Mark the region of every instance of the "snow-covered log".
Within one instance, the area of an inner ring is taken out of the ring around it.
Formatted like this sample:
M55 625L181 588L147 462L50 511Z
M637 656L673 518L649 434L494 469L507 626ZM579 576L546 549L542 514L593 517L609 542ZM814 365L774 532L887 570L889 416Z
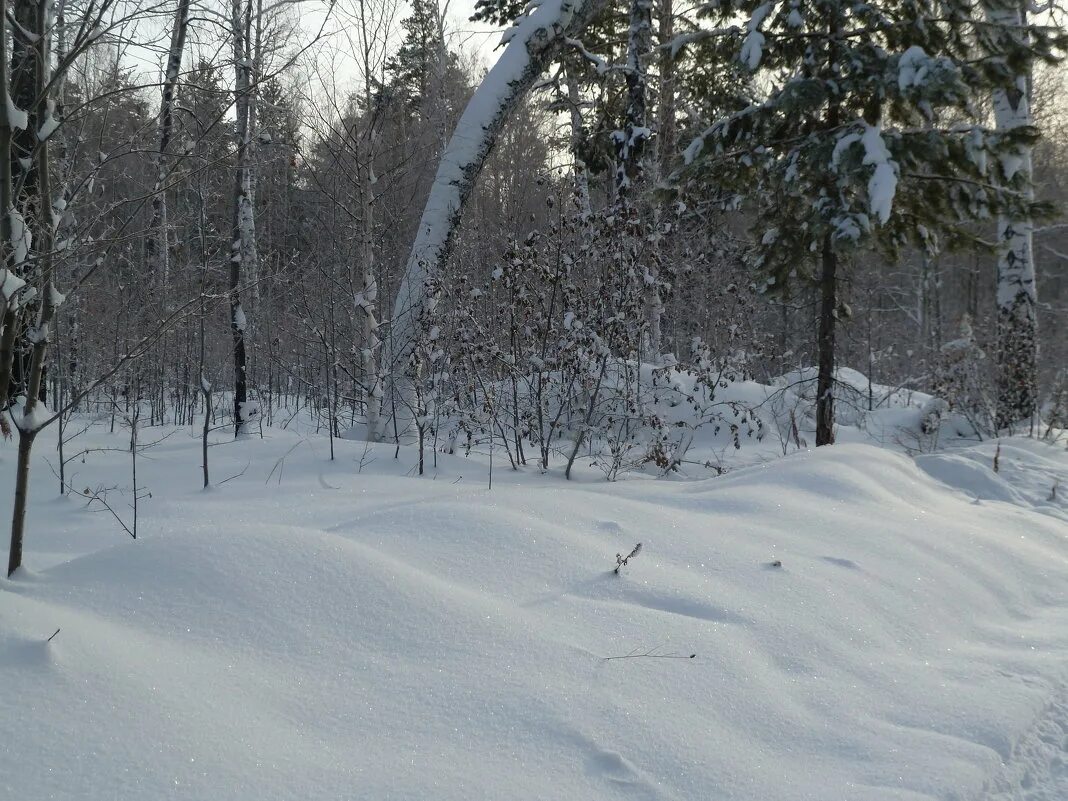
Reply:
M401 395L400 404L404 406L408 357L418 338L420 327L428 313L432 293L428 289L441 272L465 203L505 121L571 36L579 34L604 5L606 0L541 0L504 35L505 49L468 102L441 160L425 206L395 301L389 332L391 386Z

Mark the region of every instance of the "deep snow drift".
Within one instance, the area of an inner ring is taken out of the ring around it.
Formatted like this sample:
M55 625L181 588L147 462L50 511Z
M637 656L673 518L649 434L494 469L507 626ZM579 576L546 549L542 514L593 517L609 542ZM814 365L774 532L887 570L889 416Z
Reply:
M696 481L597 481L594 469L569 484L557 476L497 469L489 491L484 460L442 456L430 476L409 478L414 453L339 441L337 461L328 462L325 441L280 431L211 449L216 480L244 473L206 493L199 489L199 443L183 429L142 455L138 472L147 490L137 542L76 498L58 499L43 437L35 474L25 571L0 586L0 799L287 799L650 799L721 800L1058 799L1068 798L1068 534L1063 497L1042 501L1057 479L1068 485L1068 457L1061 446L1003 439L999 474L991 470L992 445L911 459L874 446L847 443ZM75 486L126 485L129 455L105 451L73 465ZM4 448L0 482L9 487L15 454ZM85 443L122 446L123 437L90 432ZM616 576L611 569L640 540L644 549ZM649 653L696 658L607 657Z

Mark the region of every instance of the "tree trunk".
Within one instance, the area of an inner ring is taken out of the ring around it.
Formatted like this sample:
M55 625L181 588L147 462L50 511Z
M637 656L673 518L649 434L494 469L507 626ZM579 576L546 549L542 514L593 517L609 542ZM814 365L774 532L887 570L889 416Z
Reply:
M581 94L572 70L565 67L567 89L571 128L571 149L574 162L573 171L575 195L580 214L584 220L589 219L592 215L587 167L585 163L580 157L580 151L582 140Z
M175 97L184 49L189 16L190 0L179 0L173 24L170 49L163 82L159 126L159 150L155 157L156 176L152 204L152 217L145 245L149 270L163 283L167 283L169 276L169 260L167 206L165 187L167 176L167 153L173 130L173 116Z
M630 23L625 70L625 78L627 90L627 104L624 130L616 133L617 155L616 173L617 199L623 199L628 195L630 189L639 183L644 173L644 149L649 137L647 122L647 82L644 70L652 46L651 33L651 16L652 0L631 0Z
M16 481L13 510L7 576L9 577L22 565L25 518L28 491L30 459L34 436L34 432L24 432L20 430L18 440L18 449L16 473Z
M18 424L19 448L9 556L9 575L21 565L30 458L33 441L41 427L35 415L42 393L44 371L51 326L59 296L53 283L54 217L51 192L49 143L47 139L39 142L37 150L38 189L39 193L35 242L37 246L39 267L40 307L36 323L26 334L31 346L25 401ZM41 0L38 15L37 39L34 44L37 54L35 61L37 87L48 87L50 83L51 55L46 5L50 0ZM47 119L53 112L52 99L45 90L37 99L37 119Z
M29 230L35 225L39 214L39 170L35 153L38 143L36 133L40 126L37 109L38 93L36 44L25 35L11 36L10 81L10 97L14 107L25 111L25 123L13 129L8 166L13 186L20 187L21 209L18 208L20 198L13 195L11 199L12 209L21 213L24 229ZM23 302L18 311L16 324L18 328L13 351L10 396L15 397L26 392L33 346L25 334L40 310L39 297ZM25 32L38 31L39 8L35 0L15 0L10 11L13 22ZM13 260L23 264L20 277L28 284L36 286L35 274L38 269L29 257L27 243L24 239L18 249L23 252ZM17 234L12 232L12 248Z
M1037 407L1037 290L1032 238L1034 225L1029 218L1013 219L998 217L997 297L996 424L999 429L1033 417ZM1017 75L1011 89L994 91L993 101L997 131L1008 131L1033 124L1030 103L1030 75ZM1023 181L1026 200L1033 200L1032 154L1030 145L1020 145L1016 160L1002 159L1002 165L1011 180L1018 174ZM998 6L988 9L990 22L1010 28L1020 28L1026 23L1023 6Z
M18 318L15 301L15 294L18 281L13 281L15 266L13 256L11 213L13 209L12 145L13 137L13 121L9 111L12 106L8 89L7 0L0 0L0 95L0 154L0 279L0 302L3 308L0 335L0 414L7 408L12 379L12 374Z
M255 414L248 398L248 384L246 338L247 318L241 302L241 276L250 277L255 268L255 228L252 197L251 132L252 123L251 52L249 45L249 35L251 27L251 1L232 0L232 29L235 66L235 91L238 145L234 182L229 287L234 367L234 422L235 438L246 432L247 424Z
M820 308L818 342L818 371L816 409L816 446L834 444L834 382L835 360L835 327L837 316L837 256L829 233L824 240L822 255L822 267L820 281Z
M631 0L630 19L625 73L628 100L624 130L617 137L616 197L621 213L629 228L629 246L642 287L644 340L644 350L650 362L659 365L662 347L661 321L663 310L656 254L650 251L643 260L639 255L642 248L653 249L655 244L649 242L640 218L649 210L634 203L634 193L643 180L645 172L645 146L649 139L647 81L645 72L652 48L652 0Z
M374 232L374 189L376 181L374 161L377 150L380 109L372 96L370 79L364 83L364 102L369 116L362 134L354 133L354 140L358 148L362 141L363 147L356 153L360 210L360 257L361 289L356 302L362 313L362 333L361 366L365 388L365 437L368 442L378 442L383 436L381 415L384 382L381 367L381 344L376 309L378 289L375 273ZM371 59L370 46L365 40L363 53L365 74L369 74ZM366 23L361 26L366 33Z
M420 329L433 303L433 290L449 252L462 211L503 124L570 37L579 34L603 6L607 0L564 0L559 4L545 4L536 8L513 28L506 48L470 99L441 160L425 206L396 296L389 331L391 390L402 396L396 408L411 408L412 383L407 375L411 352L418 342Z
M656 142L657 164L660 179L670 174L675 154L677 135L675 92L675 60L672 56L670 47L666 47L673 39L675 34L673 0L660 0L659 39L662 50L658 91L659 97L658 126Z

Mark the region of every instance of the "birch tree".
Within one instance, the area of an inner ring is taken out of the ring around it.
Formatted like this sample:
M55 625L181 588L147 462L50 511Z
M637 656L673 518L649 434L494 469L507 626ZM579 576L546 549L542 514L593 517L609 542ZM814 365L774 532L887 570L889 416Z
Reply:
M410 405L412 382L407 363L431 311L433 286L440 277L461 213L503 123L566 43L566 39L581 32L600 9L604 0L546 0L534 7L505 34L506 48L470 99L443 154L420 221L393 306L389 334L391 388L401 400L401 407Z
M247 317L242 304L242 280L254 276L257 257L255 240L254 187L252 140L255 123L255 110L253 80L253 39L254 0L232 0L230 24L235 75L236 153L234 177L229 265L230 321L233 343L234 395L233 401L234 433L238 437L246 432L247 424L256 416L257 406L249 399L248 360L246 341Z
M1034 419L1038 400L1038 349L1037 286L1033 245L1033 222L1029 216L999 214L997 221L997 337L996 366L996 427L1000 429L1021 421ZM993 105L996 131L1011 137L1013 133L1032 130L1030 69L1021 70L1009 60L1010 52L1003 55L1005 69L1012 70L1006 81L993 91ZM1002 32L1002 38L1016 40L1016 47L1025 46L1028 39L1025 4L1019 0L994 0L987 5L988 20ZM1031 149L1031 142L1025 138L1018 140L1016 147L1002 156L1001 164L1004 180L1018 183L1025 199L1034 200Z
M169 276L169 240L165 183L168 176L168 149L173 135L175 103L189 20L190 0L178 0L171 33L170 45L165 64L162 87L158 131L159 148L155 158L155 181L152 200L152 217L146 242L146 253L149 270L165 285Z

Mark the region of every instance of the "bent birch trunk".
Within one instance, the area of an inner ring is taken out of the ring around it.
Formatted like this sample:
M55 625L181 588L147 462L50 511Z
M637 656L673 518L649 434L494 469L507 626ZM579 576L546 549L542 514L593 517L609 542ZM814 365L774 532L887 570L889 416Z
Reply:
M581 33L604 5L607 0L544 0L505 34L506 48L471 97L441 158L415 237L397 293L389 326L390 388L398 415L410 415L414 405L414 384L418 377L410 366L412 353L428 324L436 293L433 288L439 279L465 205L503 124L570 37ZM397 425L397 431L403 435L411 419Z

